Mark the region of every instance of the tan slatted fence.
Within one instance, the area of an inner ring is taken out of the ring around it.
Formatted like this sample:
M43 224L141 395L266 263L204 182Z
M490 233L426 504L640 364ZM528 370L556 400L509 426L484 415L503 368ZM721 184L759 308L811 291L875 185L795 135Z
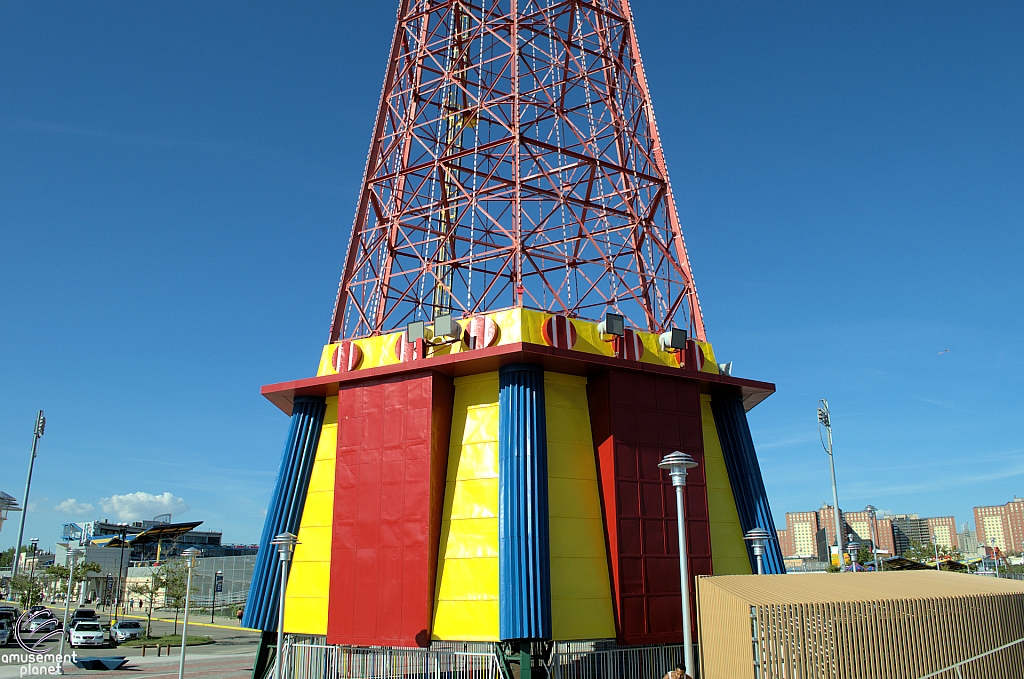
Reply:
M990 679L1024 677L1024 582L936 571L831 574L827 573L762 576L709 576L699 578L698 590L702 679L959 679Z

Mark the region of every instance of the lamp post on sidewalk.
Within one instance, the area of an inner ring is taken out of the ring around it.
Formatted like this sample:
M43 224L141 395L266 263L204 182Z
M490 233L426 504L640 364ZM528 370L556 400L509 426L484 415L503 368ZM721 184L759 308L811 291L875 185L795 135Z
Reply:
M852 539L851 535L847 545L847 549L850 555L851 561L851 572L856 572L859 559L859 554L860 544Z
M78 549L71 549L70 545L67 554L68 567L69 571L68 584L62 628L62 632L58 656L58 673L63 675L64 654L63 653L65 641L67 637L67 630L70 602L72 591L76 558L85 551Z
M937 543L937 535L933 533L932 539L935 556L935 564L936 570L941 572L939 561L939 555Z
M876 572L879 571L878 548L878 542L876 526L877 514L877 508L870 504L866 506L864 511L870 513L871 519L870 524L871 532L872 548L874 559L874 567Z
M751 542L752 550L756 558L757 574L764 575L763 562L763 556L765 551L766 541L772 537L767 530L756 526L746 533L743 540Z
M190 606L190 598L192 586L192 577L196 558L201 552L194 548L189 548L182 553L187 567L187 576L186 593L180 654L178 679L183 679L184 675L184 668L186 652L187 635Z
M819 425L819 437L821 437L821 428L824 427L827 433L827 447L823 439L822 444L829 456L834 504L834 517L837 553L840 571L843 565L843 538L842 523L838 500L836 479L833 452L832 430L828 403L826 399L820 399L817 412Z
M278 550L281 573L278 614L276 659L274 671L274 679L280 679L283 675L282 669L285 660L284 655L284 634L285 604L289 567L293 552L298 542L297 536L287 531L276 536L271 542Z
M23 500L24 504L22 512L12 568L11 578L18 573L18 561L22 545L26 518L29 505L29 495L34 465L34 461L36 457L38 441L43 435L46 421L42 410L39 410L37 416L34 432L24 498Z
M275 537L271 542L278 550L281 573L278 614L276 659L274 671L274 679L280 679L283 675L282 669L284 662L284 635L285 603L289 566L293 552L298 542L297 536L288 532L283 532Z
M688 553L686 547L684 500L684 490L688 470L698 465L689 454L676 451L665 456L659 464L660 468L669 471L670 478L676 494L677 522L679 549L682 608L682 617L684 644L685 672L688 677L695 677L695 666L693 660L693 651L690 609L688 561Z

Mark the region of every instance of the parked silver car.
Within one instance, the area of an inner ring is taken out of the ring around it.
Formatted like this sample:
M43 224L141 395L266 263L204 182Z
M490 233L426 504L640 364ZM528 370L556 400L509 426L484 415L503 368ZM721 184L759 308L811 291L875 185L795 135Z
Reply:
M143 632L143 627L139 622L123 620L113 624L110 628L110 637L112 642L121 643L133 639L141 639Z
M10 642L12 634L11 627L6 620L0 618L0 647L8 645Z

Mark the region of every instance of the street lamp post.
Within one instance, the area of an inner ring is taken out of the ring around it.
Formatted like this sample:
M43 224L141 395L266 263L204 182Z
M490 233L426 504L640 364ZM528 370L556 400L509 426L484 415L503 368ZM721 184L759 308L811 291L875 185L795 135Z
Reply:
M297 536L288 532L284 532L276 536L271 542L278 550L281 573L281 581L279 597L276 659L274 671L274 679L280 679L283 675L282 669L284 664L284 633L285 603L289 566L293 552L298 542Z
M180 652L178 679L183 679L186 650L187 635L190 607L190 598L192 586L192 577L196 558L201 552L194 548L189 548L182 553L187 567L187 574L186 595L183 622L183 627Z
M843 553L843 534L838 500L836 478L834 465L832 431L828 401L820 398L818 407L819 437L821 436L821 427L824 427L827 433L827 448L823 439L822 444L829 456L834 504L834 517L837 552L840 570L842 569Z
M63 653L65 641L67 637L67 630L70 601L72 595L73 579L76 557L81 554L84 550L76 549L71 549L69 545L67 556L69 572L67 593L62 628L62 633L59 647L58 662L59 674L64 674L63 666L64 662L64 655Z
M870 523L872 544L872 548L874 559L874 567L876 572L879 571L878 548L878 542L876 526L877 508L870 504L866 506L864 511L870 513L871 519Z
M30 570L30 580L34 580L34 572L37 558L36 557L39 539L37 538L31 538L30 542L32 549L32 562Z
M35 585L34 574L37 558L38 538L31 538L30 542L32 549L32 561L30 569L28 592L28 606L36 605L34 601Z
M688 454L677 451L665 456L659 464L660 468L669 471L670 478L676 494L677 522L679 550L682 609L682 620L684 643L685 673L691 677L695 674L690 613L689 580L685 530L684 491L688 469L696 467L698 463Z
M764 575L763 562L763 556L765 551L766 541L772 537L767 530L759 527L755 527L746 533L744 540L749 541L756 559L757 575Z
M935 562L936 570L941 572L939 561L939 556L937 542L937 535L933 534L932 538L934 551L935 555Z
M216 607L216 595L222 586L223 578L223 571L220 570L216 571L212 595L213 597L211 609L211 624L214 624L214 619Z
M121 589L122 584L123 564L124 551L127 532L127 526L122 525L119 531L120 547L119 570L117 578L117 588L114 605L113 616L115 623L118 619L118 609L122 602Z
M46 421L42 410L38 411L34 432L24 498L23 500L24 504L21 517L18 536L12 566L12 577L17 574L18 568L18 561L22 545L26 518L28 510L29 495L35 458L36 458L38 440L43 435Z

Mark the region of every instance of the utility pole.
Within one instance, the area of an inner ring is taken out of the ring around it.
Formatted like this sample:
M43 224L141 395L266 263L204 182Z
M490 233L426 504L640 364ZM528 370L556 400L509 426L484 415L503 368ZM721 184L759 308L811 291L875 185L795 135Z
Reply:
M834 519L838 561L840 570L842 570L844 560L842 523L838 500L836 479L833 454L832 430L828 403L826 399L820 399L818 408L819 438L821 434L821 430L823 426L827 433L827 447L823 439L822 444L829 456L831 472L832 489L834 502Z
M19 561L23 540L25 526L25 522L28 510L30 489L34 464L37 452L37 445L39 440L43 434L46 422L43 411L39 410L37 416L31 449L31 453L24 497L24 504L22 512L18 536L12 567L12 577L17 574Z

